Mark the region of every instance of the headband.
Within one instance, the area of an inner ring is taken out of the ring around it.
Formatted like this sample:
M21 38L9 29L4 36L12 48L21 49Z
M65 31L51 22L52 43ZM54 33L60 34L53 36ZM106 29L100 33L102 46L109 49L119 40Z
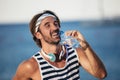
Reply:
M39 31L38 30L39 26L40 25L42 20L47 17L50 16L56 19L57 18L53 15L49 13L46 13L44 14L37 19L36 23L35 27L36 25L35 32Z

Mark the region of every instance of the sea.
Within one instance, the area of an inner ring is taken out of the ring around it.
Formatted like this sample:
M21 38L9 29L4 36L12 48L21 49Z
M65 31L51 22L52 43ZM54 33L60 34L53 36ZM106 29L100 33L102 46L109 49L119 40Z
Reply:
M105 21L83 21L77 20L75 21L62 21L61 24L61 29L62 31L73 30L77 30L81 32L84 36L85 38L92 48L96 53L104 64L105 67L107 71L108 76L104 79L102 80L120 80L120 76L119 78L120 72L120 65L119 61L120 53L120 24L119 22ZM0 24L0 64L0 80L12 80L12 78L14 75L16 71L18 66L21 62L30 58L40 49L33 40L32 37L31 33L29 29L29 23L9 23L7 24ZM99 80L93 76L86 71L81 67L80 68L80 76L81 80Z

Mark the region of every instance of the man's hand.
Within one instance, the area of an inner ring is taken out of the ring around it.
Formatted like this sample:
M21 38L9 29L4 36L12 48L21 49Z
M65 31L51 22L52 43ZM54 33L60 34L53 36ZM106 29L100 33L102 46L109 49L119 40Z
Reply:
M70 30L72 31L66 31L65 34L66 36L70 36L78 40L79 41L81 46L83 50L86 50L89 45L88 44L83 36L79 31L75 30Z

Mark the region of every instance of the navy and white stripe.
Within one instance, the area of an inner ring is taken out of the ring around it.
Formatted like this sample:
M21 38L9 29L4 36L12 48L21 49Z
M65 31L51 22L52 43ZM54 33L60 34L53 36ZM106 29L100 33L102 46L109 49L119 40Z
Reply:
M67 60L65 67L63 68L57 68L52 65L49 63L43 58L42 57L39 53L35 54L33 57L37 60L39 67L39 68L41 71L42 76L43 80L79 80L80 79L79 70L79 64L77 56L74 49L68 46L66 46L68 56L67 54L67 57L66 62Z

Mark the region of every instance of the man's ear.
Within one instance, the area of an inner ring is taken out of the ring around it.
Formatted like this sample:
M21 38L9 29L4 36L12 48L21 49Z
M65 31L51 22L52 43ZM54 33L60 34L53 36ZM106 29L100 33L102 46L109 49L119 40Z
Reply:
M42 37L41 33L39 32L37 32L33 35L35 35L37 39L41 39Z

